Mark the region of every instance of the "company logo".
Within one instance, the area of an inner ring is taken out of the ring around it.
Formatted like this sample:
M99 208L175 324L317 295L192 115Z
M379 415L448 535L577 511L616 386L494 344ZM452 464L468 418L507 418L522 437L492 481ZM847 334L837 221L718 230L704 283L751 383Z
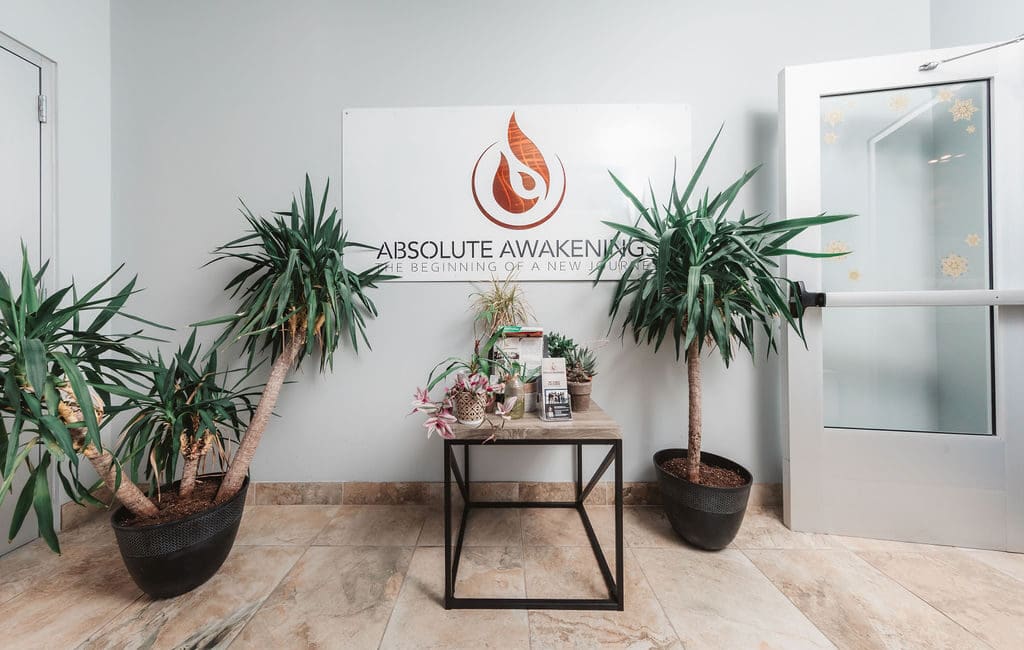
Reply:
M552 217L561 205L565 195L566 181L564 165L558 156L553 157L557 167L520 128L513 112L508 123L506 142L496 141L486 148L477 160L472 172L472 191L477 207L488 220L502 227L515 230L523 230L537 227Z

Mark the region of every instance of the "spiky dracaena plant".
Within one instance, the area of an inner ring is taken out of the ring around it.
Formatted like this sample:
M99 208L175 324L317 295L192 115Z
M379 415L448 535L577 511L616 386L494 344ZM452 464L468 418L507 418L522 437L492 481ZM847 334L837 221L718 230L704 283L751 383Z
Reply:
M122 430L117 456L127 465L132 482L140 483L139 467L144 467L152 492L159 494L159 485L175 481L180 458L181 480L178 492L181 497L190 497L195 490L200 470L210 452L216 450L221 458L226 457L227 442L239 440L255 407L260 387L245 385L251 373L219 369L216 349L203 359L194 328L187 342L168 359L161 354L151 361L152 371L144 377L149 391L132 399L136 412Z
M27 479L17 500L9 531L10 539L19 532L30 508L35 512L41 536L54 551L60 551L53 523L48 471L54 465L65 492L77 503L89 502L102 506L80 480L79 455L86 457L106 485L131 512L143 516L156 515L157 507L122 473L120 464L104 445L99 432L110 416L127 407L112 405L111 396L130 396L136 394L130 385L151 369L147 360L128 346L140 333L104 334L104 329L115 315L145 322L124 312L124 305L134 291L135 278L108 297L103 295L117 271L79 297L73 284L45 296L43 280L47 265L34 272L24 248L18 296L5 276L0 272L0 457L3 478L0 501L9 495L17 472L24 466Z
M239 491L289 372L307 356L319 350L321 373L333 367L334 354L346 335L356 351L360 339L369 344L365 334L366 317L375 317L378 311L366 292L381 282L395 278L384 273L386 265L379 264L358 273L344 266L349 248L374 248L348 240L336 209L326 213L329 182L317 206L308 174L301 200L293 199L290 211L276 212L270 220L255 216L243 202L241 210L251 230L246 235L216 249L213 262L224 260L240 262L245 266L225 287L241 303L236 313L201 324L227 323L215 346L241 339L251 367L264 354L272 363L260 400L222 481L215 501L224 502Z
M486 288L475 291L470 295L473 310L476 314L474 322L474 328L479 324L483 325L481 340L485 340L505 327L523 325L533 318L533 313L521 287L514 279L514 274L510 272L503 281L492 275Z
M775 322L780 316L803 338L801 310L791 315L787 295L795 283L778 275L776 256L830 257L835 255L789 249L788 243L807 228L846 219L854 215L826 215L769 222L766 212L731 220L726 215L743 186L753 177L758 168L748 171L722 192L712 196L707 191L690 203L696 186L721 132L721 128L681 194L674 182L668 203L659 208L652 192L652 205L646 206L612 173L613 181L640 214L634 224L603 222L615 231L615 243L597 267L598 281L610 260L625 257L627 249L638 245L644 252L628 262L614 292L609 313L613 320L623 312L622 335L630 328L636 342L654 343L656 350L671 333L677 358L685 352L689 389L688 453L686 462L687 480L699 483L702 426L701 353L705 348L716 347L727 367L733 358L733 341L739 342L754 356L757 330L762 329L767 339L766 354L776 349ZM617 246L621 237L626 237L626 245Z

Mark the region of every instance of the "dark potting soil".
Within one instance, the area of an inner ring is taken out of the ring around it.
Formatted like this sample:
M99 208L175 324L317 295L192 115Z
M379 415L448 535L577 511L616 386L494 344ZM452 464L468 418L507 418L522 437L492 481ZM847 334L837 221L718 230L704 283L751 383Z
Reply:
M711 466L702 462L700 468L700 485L728 488L739 487L747 483L746 479L738 473L730 469ZM688 481L686 469L686 458L673 458L660 465L665 471L677 477Z
M123 525L130 526L146 526L160 524L180 520L190 515L205 511L213 506L215 497L220 485L220 479L205 479L198 482L192 494L187 498L180 497L176 490L161 491L159 501L154 494L151 498L158 506L158 515L151 517L134 516L125 520Z

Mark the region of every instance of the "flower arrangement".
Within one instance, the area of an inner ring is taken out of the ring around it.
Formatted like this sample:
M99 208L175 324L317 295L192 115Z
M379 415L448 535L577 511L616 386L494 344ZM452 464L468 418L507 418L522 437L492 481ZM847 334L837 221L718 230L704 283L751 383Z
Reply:
M495 344L500 338L500 332L494 332L484 344L477 341L472 355L467 359L450 357L436 365L428 377L426 388L417 388L414 396L413 411L409 414L418 413L428 415L424 425L429 435L436 433L445 438L453 438L452 424L457 421L469 425L480 426L487 420L485 411L494 400L494 392L500 392L504 386L490 382L492 373L497 373L503 376L511 372L504 361L490 359L490 354ZM441 400L433 401L428 393L448 377L454 377L454 384L447 388ZM508 419L516 400L511 400L501 405L495 405L495 412L503 422Z
M433 401L426 388L417 388L412 404L413 408L409 415L419 413L427 416L423 424L428 438L436 432L441 438L450 439L455 438L452 425L459 420L454 413L460 394L484 399L486 404L493 401L495 392L501 386L490 383L487 377L478 374L468 376L458 375L453 386L449 387L439 401ZM516 404L517 398L513 397L502 403L494 403L495 413L500 419L500 426L482 415L480 425L485 421L498 430L511 418L511 413Z

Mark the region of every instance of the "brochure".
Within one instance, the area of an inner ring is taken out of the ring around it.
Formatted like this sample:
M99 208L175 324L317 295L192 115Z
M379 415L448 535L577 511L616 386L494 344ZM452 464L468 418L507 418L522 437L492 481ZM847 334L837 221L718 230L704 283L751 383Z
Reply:
M566 375L565 358L544 358L541 364L541 401L540 418L547 421L567 421L572 420L572 415Z

